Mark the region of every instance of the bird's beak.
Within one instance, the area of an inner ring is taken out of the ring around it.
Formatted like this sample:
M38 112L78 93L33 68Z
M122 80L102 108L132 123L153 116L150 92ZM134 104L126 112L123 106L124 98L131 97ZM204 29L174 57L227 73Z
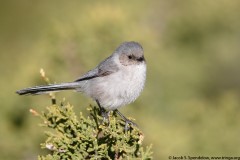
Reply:
M136 60L140 62L144 61L145 61L145 60L144 56L141 57Z

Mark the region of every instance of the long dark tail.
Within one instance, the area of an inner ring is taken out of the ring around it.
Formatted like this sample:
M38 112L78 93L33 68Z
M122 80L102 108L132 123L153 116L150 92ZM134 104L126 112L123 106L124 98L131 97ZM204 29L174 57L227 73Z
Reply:
M80 84L77 82L71 82L69 83L53 84L42 86L38 86L27 88L20 90L16 91L17 94L22 95L32 95L45 94L50 92L54 92L64 90L73 90L79 88L80 88Z

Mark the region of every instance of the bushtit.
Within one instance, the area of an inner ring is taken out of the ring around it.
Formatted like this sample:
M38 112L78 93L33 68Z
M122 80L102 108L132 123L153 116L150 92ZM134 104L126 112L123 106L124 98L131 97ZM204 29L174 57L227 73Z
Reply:
M73 90L84 93L88 96L95 100L103 113L106 111L114 110L125 120L126 124L130 123L134 124L120 113L117 109L130 103L134 101L140 94L143 89L145 83L146 75L146 64L144 56L144 52L142 47L139 43L135 42L124 42L115 50L111 56L107 58L103 61L94 69L89 71L85 74L76 80L72 82L56 84L52 84L43 86L37 86L24 89L16 91L19 95L35 95L58 91L65 90Z

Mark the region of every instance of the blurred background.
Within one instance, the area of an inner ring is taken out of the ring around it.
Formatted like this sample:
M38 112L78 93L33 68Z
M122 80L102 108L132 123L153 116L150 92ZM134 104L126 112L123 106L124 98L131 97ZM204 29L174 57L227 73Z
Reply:
M44 128L39 127L40 120L29 113L29 109L32 108L40 112L51 103L47 95L22 97L15 94L16 90L26 87L44 84L39 73L40 68L44 68L48 77L54 82L62 82L74 80L111 54L116 47L124 41L139 41L144 48L148 66L147 81L144 91L135 103L120 109L126 116L134 117L145 136L144 144L153 144L154 159L167 159L169 155L214 156L239 156L240 146L240 61L240 11L240 0L221 0L215 1L205 0L165 1L161 0L125 1L47 1L13 0L11 1L2 1L0 7L0 71L1 75L0 82L1 87L0 98L1 103L0 112L0 159L10 160L21 159L37 159L37 155L45 152L40 149L40 143L44 141ZM75 106L75 112L86 111L86 107L96 103L83 95L66 91L57 94L58 102L64 98Z

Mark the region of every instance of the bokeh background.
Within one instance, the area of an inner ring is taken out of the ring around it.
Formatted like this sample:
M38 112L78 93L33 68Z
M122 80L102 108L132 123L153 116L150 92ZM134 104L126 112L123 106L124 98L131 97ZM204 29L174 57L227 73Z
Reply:
M0 71L1 75L0 82L1 87L0 98L1 105L0 110L0 159L10 160L21 159L36 159L38 154L43 154L39 144L44 141L44 128L39 127L40 120L29 113L30 107L40 112L51 103L47 95L38 96L22 97L15 94L15 90L44 83L39 75L40 68L44 68L49 78L54 82L72 81L93 67L112 53L117 46L124 41L139 41L144 48L148 66L147 81L144 91L135 103L121 109L122 113L135 118L145 136L145 145L153 144L154 159L168 159L169 155L214 156L239 156L240 146L240 52L240 0L200 0L190 0L180 1L176 0L130 1L48 1L13 0L9 1L1 1L0 10ZM84 111L89 104L96 105L92 100L81 95L67 91L56 95L59 101L65 97L75 108L76 112Z

